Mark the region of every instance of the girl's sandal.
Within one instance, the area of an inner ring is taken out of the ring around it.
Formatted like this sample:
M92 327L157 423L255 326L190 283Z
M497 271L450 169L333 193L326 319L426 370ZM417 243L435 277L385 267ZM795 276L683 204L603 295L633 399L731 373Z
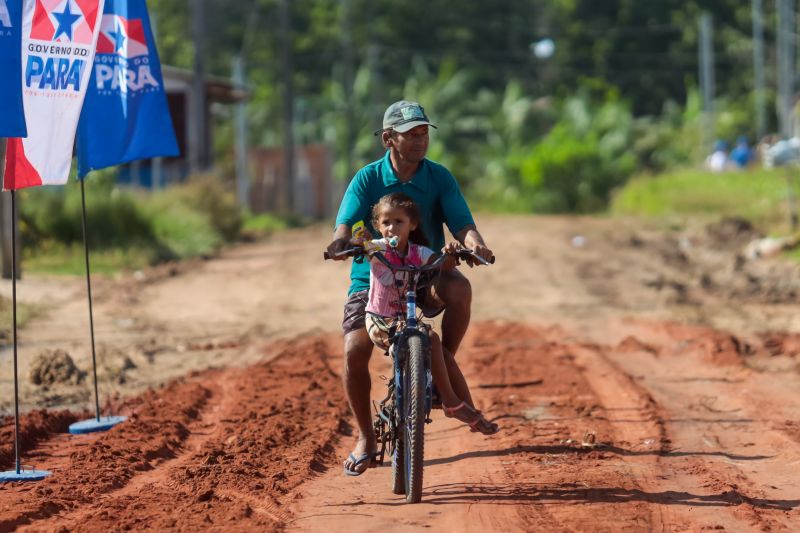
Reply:
M479 410L477 412L479 417L473 424L469 424L472 432L479 432L485 435L493 435L497 433L500 429L499 425L486 419Z
M479 432L485 435L493 435L499 431L499 425L488 421L481 413L462 401L459 405L452 407L443 406L442 408L446 417L453 418L468 424L473 432Z

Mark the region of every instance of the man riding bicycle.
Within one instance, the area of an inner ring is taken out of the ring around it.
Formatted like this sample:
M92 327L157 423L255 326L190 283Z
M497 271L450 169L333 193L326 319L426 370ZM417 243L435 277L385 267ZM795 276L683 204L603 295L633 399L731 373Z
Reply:
M443 249L445 242L443 228L445 224L457 240L488 261L493 256L476 227L468 206L454 177L445 167L426 158L429 141L429 127L435 127L417 102L399 101L388 107L384 115L382 128L376 132L387 150L385 156L358 171L348 186L339 208L332 242L328 247L328 254L343 261L346 257L337 255L349 246L354 224L362 220L374 237L378 235L370 222L373 205L382 197L393 192L402 192L411 197L420 208L422 229L430 240L434 250ZM343 378L347 398L357 422L359 434L355 448L343 467L354 474L360 474L372 465L372 460L377 447L370 413L370 396L371 382L368 365L374 345L365 328L367 297L369 286L369 264L354 262L351 271L351 283L344 309L343 325L345 360ZM419 306L428 318L444 311L442 322L442 342L445 359L455 392L474 408L466 382L453 358L469 326L471 307L471 287L469 281L457 270L451 270L439 276L425 294Z

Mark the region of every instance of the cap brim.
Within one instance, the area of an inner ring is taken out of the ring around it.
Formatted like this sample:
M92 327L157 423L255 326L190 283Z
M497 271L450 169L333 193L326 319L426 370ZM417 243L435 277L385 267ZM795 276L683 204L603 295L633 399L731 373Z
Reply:
M423 125L427 125L436 128L438 127L433 124L424 120L414 121L406 123L400 125L392 126L392 129L400 133L404 133L409 131L414 128Z

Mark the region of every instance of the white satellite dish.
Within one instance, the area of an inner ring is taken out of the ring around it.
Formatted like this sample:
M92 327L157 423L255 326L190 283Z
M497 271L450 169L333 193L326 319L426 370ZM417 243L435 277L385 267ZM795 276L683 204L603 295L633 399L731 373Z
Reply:
M533 43L532 42L530 46L531 50L536 57L540 59L546 59L550 58L553 54L555 50L555 44L553 40L549 38L546 38Z

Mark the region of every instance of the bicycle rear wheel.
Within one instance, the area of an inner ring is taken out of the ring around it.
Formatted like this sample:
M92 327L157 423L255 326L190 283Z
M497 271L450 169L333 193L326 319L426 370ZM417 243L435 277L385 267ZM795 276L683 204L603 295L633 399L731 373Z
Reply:
M425 411L425 355L425 345L421 336L412 334L407 340L408 353L406 359L403 380L405 398L404 405L405 417L403 429L402 449L404 453L405 481L406 502L415 504L421 500L423 477Z

